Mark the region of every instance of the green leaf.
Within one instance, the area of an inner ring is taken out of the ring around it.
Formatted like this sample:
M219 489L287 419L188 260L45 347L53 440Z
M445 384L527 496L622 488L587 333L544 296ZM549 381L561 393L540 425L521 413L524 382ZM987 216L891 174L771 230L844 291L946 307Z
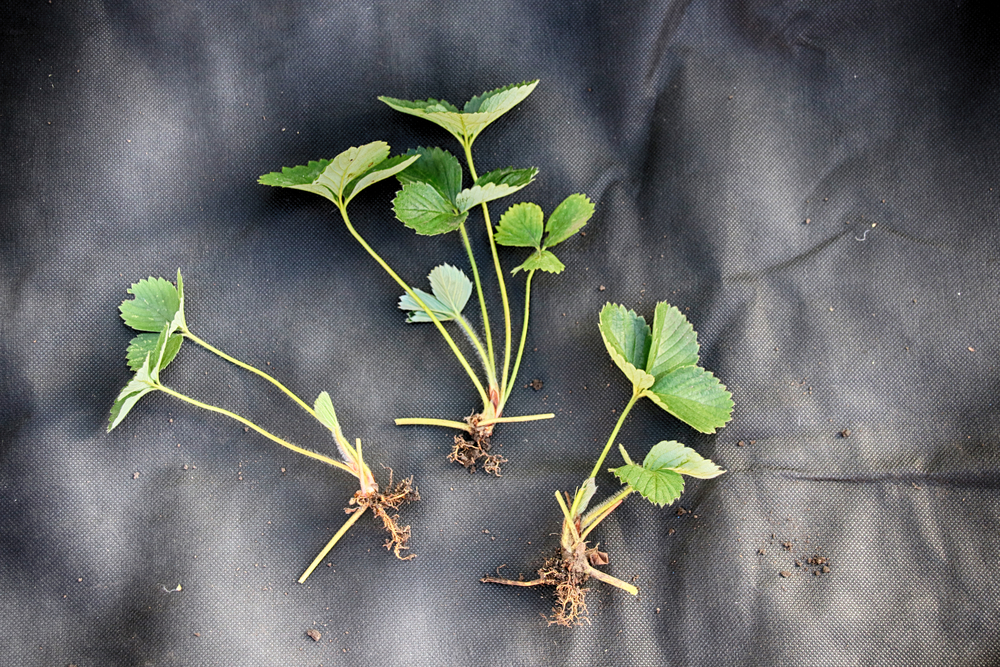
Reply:
M583 484L584 491L577 512L578 516L584 514L597 490L596 479L590 476Z
M460 317L472 293L472 282L460 269L444 263L432 270L428 277L434 295L427 294L421 290L414 290L431 310L439 321L448 321ZM411 311L407 321L413 323L431 321L427 314L414 299L405 294L400 298L399 307L404 310Z
M177 288L165 279L149 277L133 284L126 292L134 295L134 299L124 301L119 307L122 318L126 325L138 331L159 332L180 313L183 321L183 313L181 301Z
M467 212L460 212L432 185L422 182L414 182L405 184L392 203L395 215L406 226L414 230L417 234L431 236L447 233L458 229L467 216Z
M633 384L634 390L646 389L652 385L655 378L641 369L645 368L651 340L649 328L644 319L633 311L616 304L607 303L600 313L599 327L606 347L613 360Z
M337 198L335 193L331 191L327 185L317 183L317 180L333 160L325 160L311 161L306 164L293 167L283 167L281 172L272 172L258 177L258 183L275 187L281 187L302 190L314 193L336 202Z
M130 342L126 352L126 358L129 368L133 371L138 371L144 364L147 357L152 355L156 356L159 334L147 333L142 333L133 338ZM168 340L158 370L163 370L175 358L181 347L184 337L180 335L171 335Z
M369 186L398 174L410 167L414 163L420 159L420 155L400 155L388 159L376 165L350 182L345 189L344 194L345 205L353 199L356 195Z
M328 392L322 391L318 396L314 405L314 410L318 419L330 430L333 435L342 459L346 462L352 462L355 458L352 448L343 433L333 405Z
M513 205L502 215L496 229L495 242L501 245L507 246L540 248L543 232L543 213L541 208L534 203L526 202Z
M566 267L554 254L547 250L537 250L529 256L525 262L512 270L512 274L516 274L520 270L528 271L539 270L557 274L562 272Z
M388 158L389 150L389 145L381 140L357 147L352 147L336 156L316 179L315 183L319 185L325 185L334 193L342 198L349 183Z
M595 208L593 202L583 194L578 193L569 196L557 206L550 216L546 224L547 235L545 241L545 248L550 248L576 234L587 222L592 217Z
M423 118L435 123L449 132L461 143L469 146L483 129L526 98L539 83L535 81L510 85L483 93L470 99L464 106L464 110L460 112L455 106L443 100L408 101L383 96L378 99L397 111Z
M146 357L140 368L129 382L120 392L110 411L108 432L116 428L140 399L147 394L155 390L154 382L150 372L151 364L150 357Z
M684 486L683 474L707 480L725 472L711 461L702 457L695 451L675 441L661 441L652 448L640 466L633 463L611 470L623 483L630 485L645 498L654 504L662 507L673 502L681 496Z
M479 178L473 186L460 192L455 199L455 203L459 211L467 211L477 205L507 196L523 188L532 182L537 172L535 168L524 169L504 168L486 174Z
M679 367L697 364L699 359L697 337L692 325L678 309L665 302L659 302L655 310L652 331L652 341L645 370L649 373L658 377Z
M449 152L436 147L432 148L419 147L408 151L406 155L417 155L421 158L410 167L396 176L402 185L414 182L422 182L431 185L441 194L443 198L454 204L455 199L462 188L462 169L457 158Z
M731 418L733 403L730 393L713 374L698 366L683 366L664 375L656 377L654 383L643 393L660 407L702 433L715 433L717 428L724 426Z

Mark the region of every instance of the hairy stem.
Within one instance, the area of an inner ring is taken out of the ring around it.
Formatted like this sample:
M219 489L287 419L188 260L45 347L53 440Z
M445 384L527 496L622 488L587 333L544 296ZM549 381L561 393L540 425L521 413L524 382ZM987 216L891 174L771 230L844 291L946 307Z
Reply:
M471 434L474 430L471 426L465 423L456 421L432 418L398 418L394 420L396 426L414 425L419 425L438 426L466 431Z
M351 234L369 254L397 283L425 312L437 328L473 382L485 406L489 403L489 398L481 382L451 336L429 308L423 301L388 265L367 243L355 229L351 223L345 205L338 204L343 221Z
M504 315L505 334L503 371L500 380L500 396L506 395L508 387L512 340L510 308L503 271L500 264L497 246L494 239L491 220L487 203L483 202L482 207L487 237L491 251L500 292ZM463 143L468 168L473 181L478 180L473 161L471 150L472 140Z
M280 382L272 376L221 351L194 334L185 326L182 326L182 332L183 336L211 352L237 366L253 373L263 378L274 385L312 416L318 419L316 413L313 408L292 392Z
M596 508L582 517L581 524L581 539L585 539L588 534L599 524L611 514L634 490L630 485L626 485L623 490L611 498L603 502Z
M622 412L608 440L589 477L594 478L599 473L604 461L610 450L627 416L632 408L642 395L638 391L634 391L632 396ZM585 487L581 485L580 489L577 493L572 507L573 515L577 513L585 491Z
M519 370L526 342L528 327L530 307L531 281L535 271L534 269L528 272L526 281L522 331L519 346L514 365L507 387L502 399L501 408L503 407L512 392Z
M367 508L367 506L361 506L358 510L354 512L334 535L326 545L310 564L298 580L301 585L310 575L340 539L361 516Z
M485 426L498 423L519 423L551 419L555 417L555 413L543 413L539 414L506 417L498 417L479 420L479 426Z
M469 260L480 305L486 344L486 353L480 352L484 359L484 363L490 385L496 385L496 372L495 357L488 311L475 258L464 221L459 228L461 238Z
M209 411L225 415L241 423L267 438L292 451L342 469L348 472L353 476L357 476L356 472L345 463L327 456L305 449L287 441L269 432L247 419L226 409L202 402L171 389L163 385L156 385L157 389L186 402Z

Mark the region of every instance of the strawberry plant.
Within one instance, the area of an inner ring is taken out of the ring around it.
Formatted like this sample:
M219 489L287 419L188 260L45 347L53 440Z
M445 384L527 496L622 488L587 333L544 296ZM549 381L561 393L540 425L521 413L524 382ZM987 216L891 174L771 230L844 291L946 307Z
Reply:
M662 441L652 446L641 464L634 462L622 444L619 448L624 464L610 470L621 483L621 488L591 509L590 504L597 491L596 479L630 411L639 400L646 398L699 432L712 434L730 420L733 406L731 395L713 374L699 366L697 335L691 325L680 311L665 302L656 305L652 327L642 317L620 305L607 304L600 313L599 328L606 347L614 362L632 384L632 393L591 472L573 495L557 491L555 496L563 517L559 552L546 560L533 580L513 580L496 577L484 577L483 582L523 587L552 586L556 588L556 601L550 623L569 626L579 622L586 616L586 584L591 577L637 596L636 587L597 568L609 563L608 554L589 544L587 537L633 493L637 493L659 507L671 504L681 496L685 486L684 476L705 479L713 478L725 472L715 464L677 441Z
M162 278L151 278L134 283L128 291L135 298L125 300L118 309L126 325L140 332L129 344L126 354L128 365L135 374L118 396L111 410L108 432L117 427L142 397L155 392L160 392L200 408L229 417L285 448L342 470L357 478L360 487L349 500L345 510L350 516L298 579L301 584L352 525L369 509L380 519L389 536L385 544L400 560L409 560L413 555L403 556L410 534L409 526L400 526L395 512L404 502L420 499L416 488L408 478L393 486L391 471L386 491L382 492L363 456L360 438L352 445L343 433L329 394L323 390L311 406L270 375L224 353L195 335L189 328L185 316L183 279L178 269L176 286ZM219 357L272 383L329 431L337 447L339 459L294 444L264 429L249 419L226 409L191 397L164 384L160 376L178 354L185 339L199 345Z
M470 182L466 188L462 165L452 152L436 147L410 149L404 154L389 158L389 145L378 141L347 150L331 160L315 161L260 176L259 183L314 192L333 202L349 232L403 290L398 304L410 323L432 322L469 377L481 400L483 408L462 420L431 417L405 417L394 420L397 425L432 425L460 430L449 458L474 472L477 465L499 476L502 457L490 453L490 438L496 424L552 418L553 414L505 416L505 408L515 384L527 339L532 279L537 271L559 274L565 267L550 249L580 231L594 213L593 203L583 194L571 195L554 209L546 222L540 206L529 203L514 204L502 215L495 232L488 203L509 196L532 183L538 171L533 168L501 168L479 175L473 159L473 143L486 127L520 103L536 88L537 81L502 87L471 98L461 109L443 100L408 101L387 97L378 98L395 110L433 122L451 134L460 144ZM396 218L418 235L433 236L457 232L469 262L470 279L462 269L444 263L434 267L427 276L431 292L413 286L398 275L360 235L348 216L348 203L364 188L394 175L402 186L391 203ZM479 208L499 292L503 321L502 354L498 349L467 223L471 213ZM511 272L525 274L525 296L518 349L513 353L513 322L504 271L501 264L497 245L531 248L531 255ZM469 343L483 375L479 375L445 326L447 322L455 323ZM463 313L474 289L479 303L480 330Z

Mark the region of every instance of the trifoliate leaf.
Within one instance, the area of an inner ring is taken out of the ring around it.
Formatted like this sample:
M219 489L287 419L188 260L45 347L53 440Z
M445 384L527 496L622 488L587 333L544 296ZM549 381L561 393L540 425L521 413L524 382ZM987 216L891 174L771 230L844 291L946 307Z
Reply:
M258 183L276 187L282 187L302 190L318 194L332 201L337 202L336 193L331 191L326 185L317 183L317 179L330 164L332 160L325 160L311 161L306 164L293 167L283 167L281 172L272 172L259 177Z
M420 155L400 155L385 160L377 164L350 182L344 190L344 202L347 203L363 190L373 184L399 174L420 159Z
M649 373L658 377L679 367L697 364L699 359L697 337L692 325L678 309L665 302L661 302L656 305L652 330L652 340L645 370Z
M623 483L630 485L645 498L654 504L662 507L673 502L681 496L684 486L683 474L704 479L715 477L725 472L709 460L705 459L693 450L675 441L662 441L652 448L640 466L633 463L611 470Z
M682 366L664 375L656 377L654 383L643 393L660 407L702 433L715 433L717 428L724 426L730 419L734 403L730 393L713 374L698 366Z
M473 286L471 281L460 269L444 263L432 270L428 276L433 292L433 296L421 290L414 290L434 314L439 321L447 321L458 318L470 298ZM405 294L400 297L399 308L411 311L407 321L412 323L432 321L427 314L413 298Z
M108 432L114 429L124 419L140 398L155 390L154 382L150 372L151 364L150 357L146 357L136 374L120 392L110 411Z
M260 176L257 182L266 185L304 190L318 194L334 202L346 201L371 184L395 174L394 168L404 169L403 160L386 165L383 170L375 170L376 166L386 161L390 148L385 142L377 141L362 146L349 148L331 160L310 161L307 165L292 167L284 167L281 172L273 172ZM364 178L370 175L371 179Z
M535 81L510 85L483 93L470 99L464 106L464 110L460 112L455 106L443 100L408 101L383 96L378 99L398 111L426 119L442 127L450 133L461 143L470 145L483 129L526 98L539 83Z
M417 234L431 236L450 232L458 229L467 216L467 212L460 212L432 185L422 182L412 182L405 185L392 202L395 216L408 227L414 230Z
M176 287L165 279L150 277L132 285L126 292L134 295L134 299L124 301L119 307L122 318L126 325L139 331L159 332L172 321L179 312L183 315L181 308L181 300Z
M539 270L557 274L562 272L566 267L554 254L547 250L536 250L525 262L512 270L512 274L516 274L520 270L528 271Z
M477 205L507 196L523 188L531 183L537 173L537 168L524 169L504 168L486 174L479 178L473 186L460 192L455 199L455 203L459 211L467 211Z
M540 248L543 232L543 213L541 208L533 203L526 202L513 205L501 216L495 234L495 242L501 245L523 247Z
M142 333L133 338L130 342L126 352L126 358L129 368L133 371L138 371L144 364L147 356L155 355L160 334ZM162 370L175 358L181 347L184 337L180 335L171 335L168 341L158 370Z
M437 148L428 148L421 147L407 151L406 155L419 155L419 160L407 169L397 175L399 182L404 185L414 182L423 182L433 186L448 201L454 203L455 199L462 188L462 169L457 158L448 151Z
M645 367L651 341L649 328L644 319L633 311L616 304L607 303L601 311L599 327L607 349L615 363L625 374L636 389L645 389L651 386L655 378L641 369Z
M546 226L547 235L545 241L545 248L550 248L574 235L582 228L593 215L595 208L593 203L585 195L577 193L571 195L558 205L549 217Z

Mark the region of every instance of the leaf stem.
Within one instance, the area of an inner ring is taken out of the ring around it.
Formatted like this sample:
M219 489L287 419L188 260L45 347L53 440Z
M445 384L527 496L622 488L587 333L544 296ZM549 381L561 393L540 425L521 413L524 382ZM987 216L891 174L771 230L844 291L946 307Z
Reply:
M291 443L269 432L247 419L226 409L202 402L162 385L156 385L156 388L168 394L198 407L227 416L254 430L265 437L292 451L342 469L348 472L353 476L357 476L356 472L343 462L298 446Z
M591 512L585 515L581 521L581 539L585 538L595 527L605 519L622 503L624 499L634 491L633 487L626 485L624 489L614 496L603 502Z
M602 582L619 588L628 592L634 596L638 595L639 591L637 587L610 575L593 567L588 566L587 573Z
M503 371L500 380L500 393L501 397L507 393L512 341L510 308L503 271L500 264L498 252L493 233L491 220L487 203L483 202L482 207L487 238L490 247L500 292L504 315L505 334ZM469 170L473 181L478 180L471 152L472 138L467 142L462 142Z
M640 391L633 391L633 395L623 410L608 440L589 477L596 477L602 467L603 463L611 448L617 435L623 424L625 419L634 405L641 397ZM578 510L584 494L584 486L581 486L574 500L572 511L573 509L574 517Z
M263 378L271 383L283 392L313 417L318 419L315 410L271 375L239 360L221 351L194 334L185 326L181 327L182 333L185 337L209 351L237 366L253 373Z
M465 224L463 221L459 228L463 244L469 260L480 305L486 343L487 353L483 355L485 368L488 375L488 380L491 385L496 385L496 367L492 336L487 307L475 258Z
M507 387L502 399L501 408L503 407L511 394L517 377L525 346L528 329L530 307L531 281L535 271L534 269L528 272L526 281L522 331L519 346L514 365Z
M499 417L487 419L483 419L478 422L480 426L484 426L499 423L517 423L551 419L555 417L555 413L541 413L543 414L526 415L506 417Z
M367 508L367 506L361 506L358 510L353 513L334 535L326 545L310 564L298 580L299 585L305 582L305 581L340 539L361 516Z
M461 422L449 420L432 418L396 418L394 421L397 426L418 425L438 426L462 430L471 433L473 428L467 424Z
M461 352L452 338L441 323L423 301L388 265L367 243L355 229L351 223L345 205L341 203L336 203L348 230L355 239L369 254L397 283L425 312L437 328L473 382L483 402L484 406L489 404L489 398L479 379L464 356Z

